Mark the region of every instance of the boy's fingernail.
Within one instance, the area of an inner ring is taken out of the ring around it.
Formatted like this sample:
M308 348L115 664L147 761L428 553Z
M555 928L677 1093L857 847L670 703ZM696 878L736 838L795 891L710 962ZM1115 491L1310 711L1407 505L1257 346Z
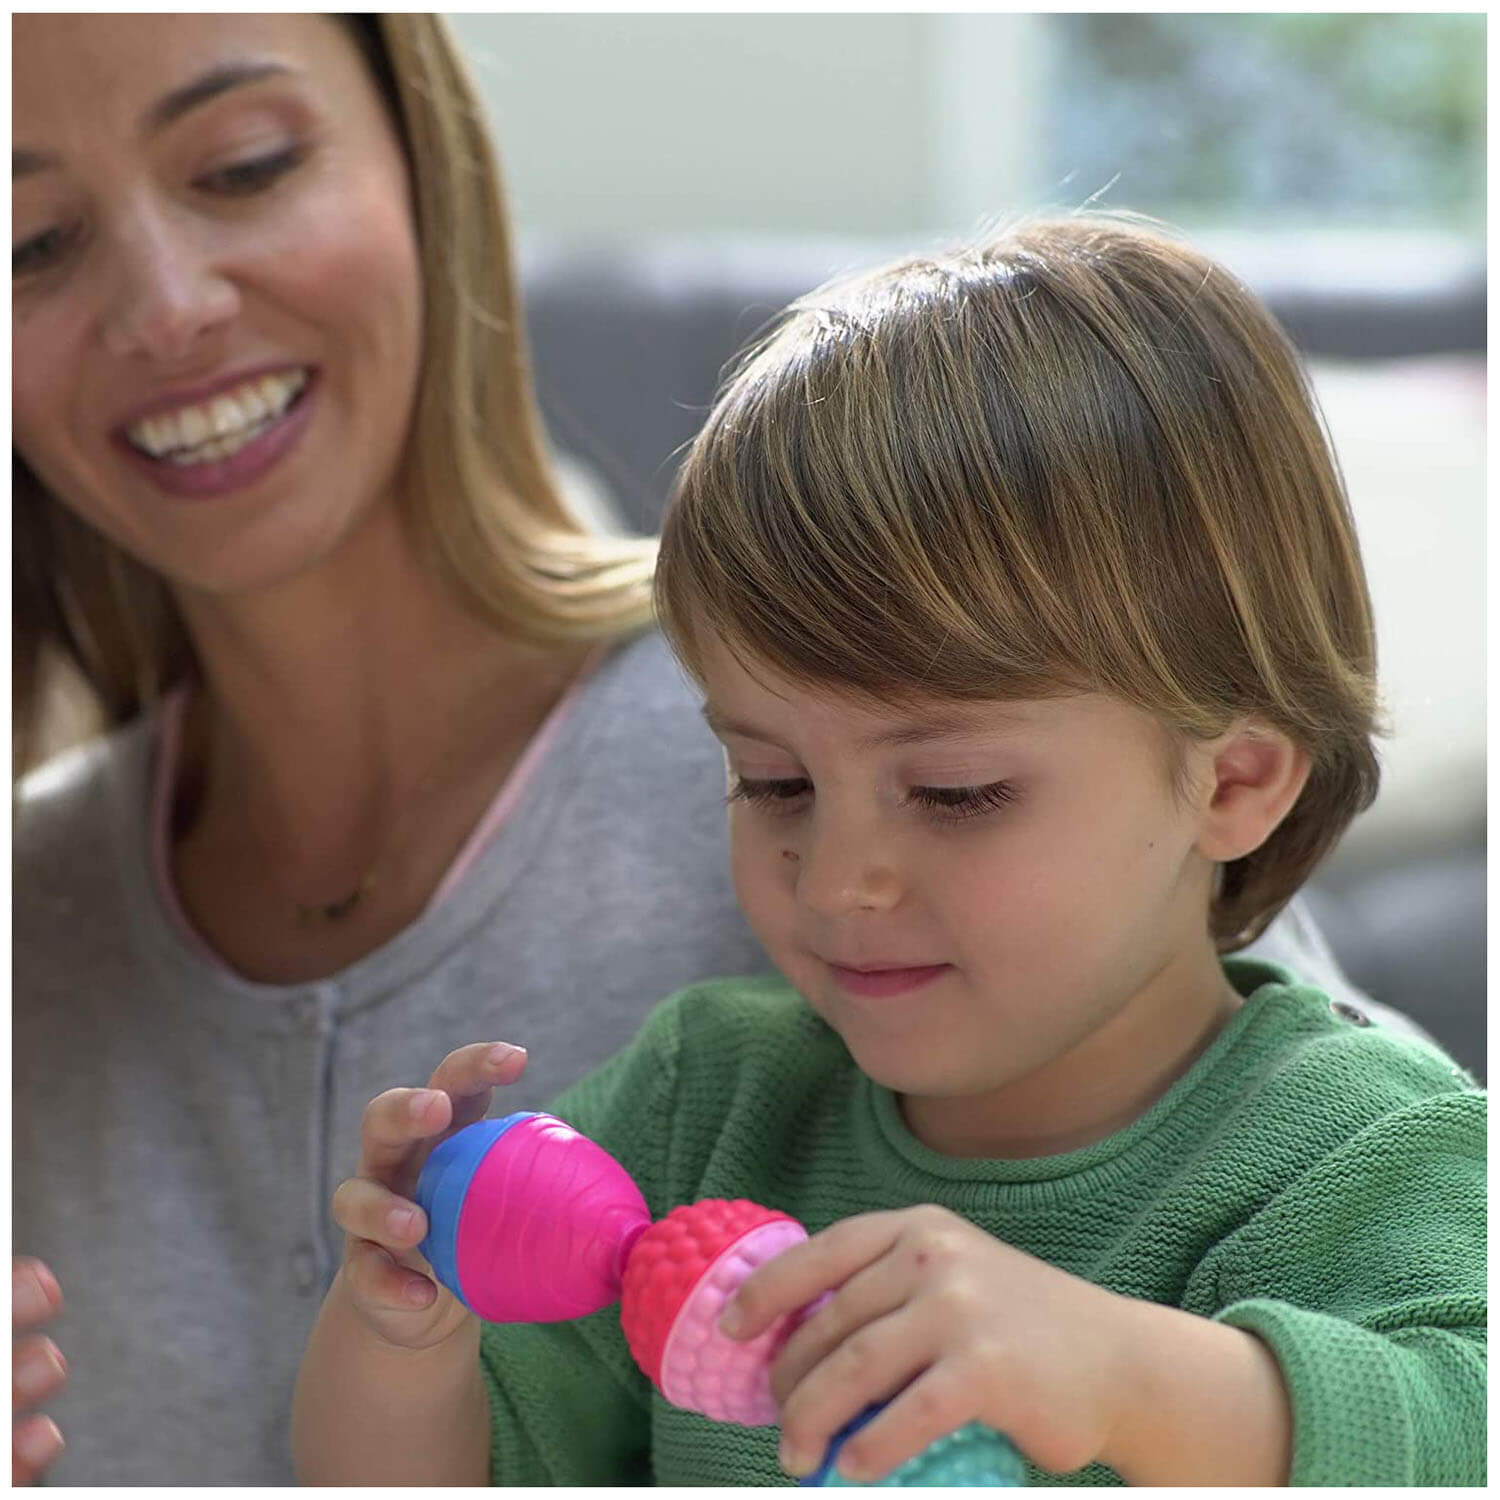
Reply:
M410 1114L414 1118L420 1118L426 1111L436 1096L435 1091L423 1090L414 1094L409 1103Z
M737 1303L731 1302L722 1313L719 1320L720 1331L727 1337L733 1338L738 1336L744 1325L744 1314Z
M516 1056L526 1056L526 1048L509 1044L501 1043L492 1047L487 1056L487 1061L493 1066L499 1066Z
M800 1475L811 1471L812 1465L806 1463L804 1456L798 1446L784 1439L779 1447L779 1462L784 1471L792 1475Z
M416 1215L415 1210L408 1208L395 1208L388 1213L387 1222L388 1226L393 1233L405 1237L412 1231L415 1225Z

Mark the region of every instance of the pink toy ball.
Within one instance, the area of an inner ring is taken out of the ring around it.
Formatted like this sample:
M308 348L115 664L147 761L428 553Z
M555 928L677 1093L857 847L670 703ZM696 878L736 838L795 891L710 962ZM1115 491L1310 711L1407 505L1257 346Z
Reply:
M785 1315L755 1339L742 1342L729 1339L718 1330L718 1320L729 1298L756 1267L807 1237L804 1228L791 1217L744 1200L705 1200L673 1210L637 1240L626 1267L621 1308L622 1327L637 1363L671 1404L720 1420L755 1426L775 1423L778 1414L769 1383L769 1367L799 1319Z

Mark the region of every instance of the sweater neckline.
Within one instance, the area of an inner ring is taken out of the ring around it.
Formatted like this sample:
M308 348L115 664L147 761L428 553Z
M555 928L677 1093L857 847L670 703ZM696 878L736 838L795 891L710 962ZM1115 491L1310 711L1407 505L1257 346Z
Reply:
M1147 1149L1163 1125L1178 1115L1187 1101L1221 1072L1252 1030L1257 1029L1280 997L1299 988L1294 975L1283 966L1257 957L1231 956L1222 960L1225 975L1244 1001L1189 1069L1134 1121L1100 1141L1067 1152L1026 1158L959 1157L943 1154L923 1144L910 1130L901 1113L898 1095L860 1073L855 1096L886 1149L898 1158L905 1169L929 1178L976 1184L1060 1184L1110 1170L1111 1164L1132 1151Z
M621 660L624 641L602 643L534 737L506 780L421 915L382 945L326 978L283 985L248 978L232 968L193 931L169 884L162 881L168 777L159 765L163 705L123 730L134 748L113 778L112 804L125 887L147 949L171 970L190 973L228 999L244 1000L257 1012L268 999L314 996L342 1011L356 1008L405 981L489 912L511 877L526 865L529 847L545 834L548 819L544 807L562 791L566 776L558 761L572 763L597 724L600 699L614 675L610 668ZM568 736L558 733L565 720L574 720ZM526 795L516 807L524 781Z

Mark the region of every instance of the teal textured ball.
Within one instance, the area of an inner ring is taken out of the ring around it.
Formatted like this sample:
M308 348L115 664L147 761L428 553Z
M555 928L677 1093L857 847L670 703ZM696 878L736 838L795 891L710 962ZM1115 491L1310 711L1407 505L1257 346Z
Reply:
M863 1486L838 1474L835 1466L842 1442L875 1413L869 1411L843 1431L831 1445L821 1470L801 1483L823 1487L1015 1487L1025 1485L1024 1461L1006 1438L980 1423L971 1423L942 1438L880 1480Z

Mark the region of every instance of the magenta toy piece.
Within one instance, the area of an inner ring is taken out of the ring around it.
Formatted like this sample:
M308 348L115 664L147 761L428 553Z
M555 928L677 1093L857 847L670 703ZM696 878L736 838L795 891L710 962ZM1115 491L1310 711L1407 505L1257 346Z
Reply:
M612 1156L557 1118L539 1114L520 1120L495 1140L472 1171L454 1234L456 1267L463 1299L479 1316L493 1322L543 1322L573 1319L605 1307L618 1300L625 1261L636 1239L650 1226L650 1214L633 1180Z

